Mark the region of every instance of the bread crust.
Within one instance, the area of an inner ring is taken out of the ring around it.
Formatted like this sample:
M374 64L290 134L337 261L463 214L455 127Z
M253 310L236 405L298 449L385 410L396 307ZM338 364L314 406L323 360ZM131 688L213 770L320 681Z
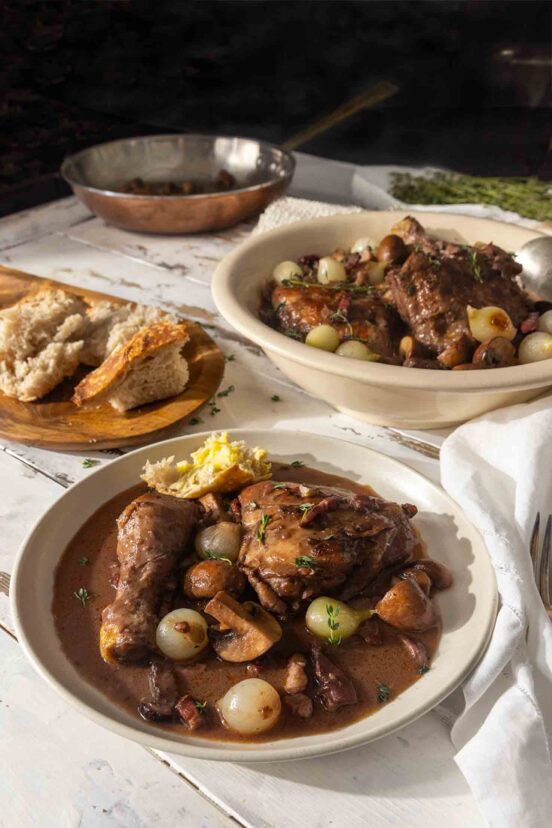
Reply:
M76 387L72 399L76 405L80 406L87 402L94 401L98 402L107 397L123 382L131 370L149 357L155 356L161 349L179 344L183 346L189 339L186 323L159 322L140 330L124 345L115 349L98 368L87 375Z

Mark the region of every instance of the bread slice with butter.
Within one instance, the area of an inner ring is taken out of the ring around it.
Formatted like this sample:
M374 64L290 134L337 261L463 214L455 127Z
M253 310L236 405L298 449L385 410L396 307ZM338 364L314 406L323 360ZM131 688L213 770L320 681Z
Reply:
M184 390L189 378L187 362L181 352L189 337L185 323L159 322L139 330L126 344L117 347L98 368L90 373L77 385L72 400L79 406L89 403L107 402L118 411L123 412L159 400L178 395Z

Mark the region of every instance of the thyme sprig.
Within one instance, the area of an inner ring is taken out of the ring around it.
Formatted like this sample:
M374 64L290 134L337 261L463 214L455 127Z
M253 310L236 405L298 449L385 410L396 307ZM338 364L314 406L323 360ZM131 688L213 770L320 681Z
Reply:
M256 535L257 540L261 543L264 543L265 535L267 526L272 521L272 516L267 514L261 514L261 516L258 527Z
M302 556L295 557L295 563L297 568L302 569L314 569L316 565L315 560L311 556L306 555Z
M328 643L333 646L339 646L341 643L341 635L336 634L340 627L340 623L336 620L340 613L340 609L330 604L326 604L327 622L330 632L327 638Z
M385 703L389 699L391 692L389 686L384 683L377 681L377 703Z

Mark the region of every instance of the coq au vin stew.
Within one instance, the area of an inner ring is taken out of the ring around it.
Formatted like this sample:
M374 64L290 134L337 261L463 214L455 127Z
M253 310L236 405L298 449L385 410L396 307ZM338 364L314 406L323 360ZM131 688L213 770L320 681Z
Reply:
M164 728L213 739L257 741L294 737L338 729L376 711L428 672L440 637L440 617L434 594L451 586L452 576L444 566L429 558L412 523L417 506L385 501L368 486L305 466L299 460L270 464L265 452L228 439L227 434L212 434L187 463L170 458L145 466L143 482L107 502L87 521L65 550L56 572L53 611L57 630L64 652L84 678L125 709Z
M405 217L381 241L361 237L348 249L338 249L326 256L306 254L295 261L282 261L275 268L261 299L260 317L267 324L289 337L343 357L415 368L466 370L507 367L552 358L552 303L541 301L525 292L520 278L522 268L513 255L490 242L471 246L431 238L415 218Z

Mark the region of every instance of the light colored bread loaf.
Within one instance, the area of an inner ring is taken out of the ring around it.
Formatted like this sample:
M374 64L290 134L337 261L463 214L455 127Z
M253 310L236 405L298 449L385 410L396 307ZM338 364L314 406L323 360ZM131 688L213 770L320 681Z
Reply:
M119 346L124 344L132 338L140 329L161 320L165 321L176 322L176 318L155 307L129 303L121 306L115 305L107 301L92 302L87 312L88 324L84 340L84 347L81 353L81 360L85 365L99 366L108 355Z
M167 322L159 322L140 330L124 345L118 346L96 370L87 375L75 389L73 400L79 406L85 403L108 401L117 411L124 411L181 393L187 384L189 374L186 361L180 351L189 338L185 324L175 324Z
M79 362L79 356L83 346L82 334L85 326L86 304L79 298L60 290L45 288L30 294L19 303L0 312L0 391L27 403L44 396L65 378L73 374Z

